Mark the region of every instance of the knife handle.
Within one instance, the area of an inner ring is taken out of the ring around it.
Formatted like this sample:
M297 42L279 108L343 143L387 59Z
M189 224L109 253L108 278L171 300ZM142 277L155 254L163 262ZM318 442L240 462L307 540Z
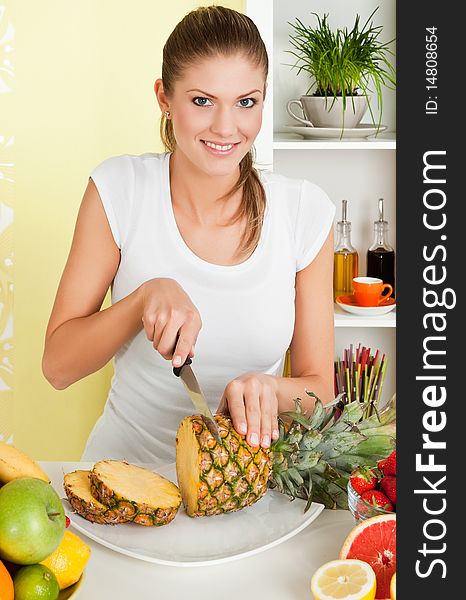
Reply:
M179 367L173 367L173 372L175 376L179 377L182 369L184 366L192 364L192 359L188 356L183 364Z

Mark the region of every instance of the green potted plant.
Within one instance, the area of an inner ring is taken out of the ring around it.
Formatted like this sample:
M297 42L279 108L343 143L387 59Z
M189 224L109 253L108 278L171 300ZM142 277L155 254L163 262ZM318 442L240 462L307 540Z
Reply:
M380 40L383 26L373 26L372 19L378 7L371 14L363 26L360 26L360 16L357 14L352 29L345 28L332 31L327 21L328 14L320 15L313 13L317 20L317 26L305 26L297 17L294 23L287 22L294 30L294 35L290 35L290 41L295 50L285 51L298 58L292 68L298 68L298 74L302 71L307 72L312 79L311 84L305 94L298 100L289 101L287 109L290 115L305 124L320 127L356 127L367 109L369 109L374 127L380 128L382 112L382 89L384 85L392 89L396 86L395 70L389 59L393 53L389 47L394 40L385 43ZM372 93L376 95L379 112L379 119L377 125L370 102ZM306 118L302 119L293 113L290 108L293 103L299 103ZM313 88L315 93L308 95Z

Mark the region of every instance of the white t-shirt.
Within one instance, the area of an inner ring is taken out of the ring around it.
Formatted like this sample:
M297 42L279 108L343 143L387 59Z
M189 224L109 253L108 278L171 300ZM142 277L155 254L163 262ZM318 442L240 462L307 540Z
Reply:
M317 255L332 226L335 208L323 190L306 180L289 178L269 172L259 172L268 198L260 241L252 255L241 264L230 266L213 265L194 254L184 241L178 229L172 207L169 180L170 153L147 153L140 155L121 155L106 159L93 170L91 176L99 192L114 239L121 252L121 260L112 288L112 303L126 297L145 281L158 277L172 277L182 286L200 312L202 322L192 366L212 411L216 411L226 385L235 377L250 371L281 375L284 355L291 341L294 327L295 273L306 267ZM92 461L109 458L143 462L165 462L174 460L176 431L182 418L193 413L194 409L181 381L173 374L171 362L161 358L142 330L117 352L114 362L114 374L106 405L89 438L82 460Z

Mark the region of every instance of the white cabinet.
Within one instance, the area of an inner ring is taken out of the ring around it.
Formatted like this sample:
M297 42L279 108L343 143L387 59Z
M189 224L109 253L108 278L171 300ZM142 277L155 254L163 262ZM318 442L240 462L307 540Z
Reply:
M296 59L284 51L292 49L288 39L293 30L290 24L297 17L306 25L316 25L316 17L311 13L327 14L330 27L352 27L357 13L363 24L378 5L379 7L372 19L375 26L383 26L381 38L385 43L395 38L396 0L377 2L370 0L311 0L275 0L271 2L264 0L246 0L246 12L256 23L266 44L270 59L268 92L265 105L263 127L256 143L257 162L258 167L268 167L284 175L309 179L322 187L337 207L337 221L340 216L342 198L348 199L349 219L352 223L352 241L359 254L359 274L366 275L366 252L373 239L373 223L378 217L377 200L383 196L385 200L385 217L389 223L389 242L396 249L396 166L395 161L396 135L395 90L383 89L383 112L381 122L387 129L376 138L350 139L306 140L286 129L286 125L297 124L286 112L286 101L299 97L307 92L311 81L306 74L290 67ZM335 307L335 349L337 357L341 357L344 348L360 343L374 351L378 349L389 357L382 399L387 401L395 391L396 346L395 342L396 310L381 317L354 317ZM370 113L366 113L362 123L371 123ZM372 102L375 119L379 118L376 103ZM389 47L395 51L394 43Z
M284 124L295 124L286 111L286 102L293 98L297 98L306 93L311 81L304 71L297 75L297 70L286 65L295 63L296 57L284 51L293 49L289 41L289 35L294 31L288 23L294 23L297 16L306 25L316 26L317 22L316 17L311 13L327 14L330 28L352 28L357 13L360 15L360 26L364 24L373 11L378 8L372 19L374 26L384 26L380 36L381 41L388 43L395 38L396 12L396 4L395 0L280 0L262 3L269 8L273 5L273 14L263 15L263 19L272 18L273 28L273 55L271 59L274 83L274 105L273 110L274 130L279 132ZM391 131L396 130L395 99L395 91L387 88L383 90L383 117L382 122ZM376 121L379 115L375 101L372 103ZM367 112L362 123L371 123L371 117ZM394 52L394 43L389 47ZM247 2L248 5L255 2Z

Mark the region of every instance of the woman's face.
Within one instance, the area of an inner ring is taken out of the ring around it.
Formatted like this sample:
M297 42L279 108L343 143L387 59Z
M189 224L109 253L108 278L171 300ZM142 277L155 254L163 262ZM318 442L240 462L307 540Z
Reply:
M260 130L262 122L265 83L263 71L254 65L246 58L239 54L230 57L220 56L202 61L184 71L183 78L175 82L172 97L167 99L177 143L177 151L181 151L185 156L201 170L211 175L228 175L236 170L241 160L248 152Z

